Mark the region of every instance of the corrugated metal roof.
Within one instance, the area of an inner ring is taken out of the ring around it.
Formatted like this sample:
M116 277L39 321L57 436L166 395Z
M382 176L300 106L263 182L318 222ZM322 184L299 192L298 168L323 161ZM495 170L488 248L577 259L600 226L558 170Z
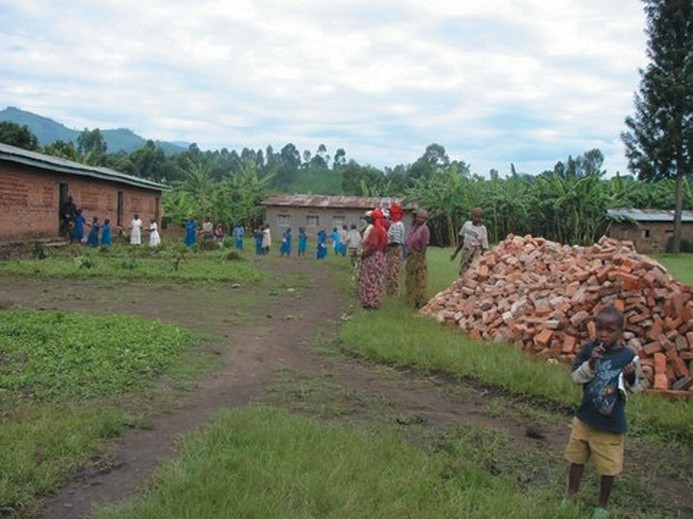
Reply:
M367 210L379 207L381 208L388 207L393 203L402 203L401 197L368 197L346 196L310 195L275 195L267 198L263 201L263 205L270 206L299 207L334 208L357 209ZM416 208L416 204L405 204L405 209L411 210Z
M630 209L622 208L620 209L611 209L607 210L607 214L610 218L617 219L622 219L640 222L674 222L674 210L644 209ZM688 223L693 222L693 211L682 211L682 222Z
M170 189L166 186L144 179L121 173L105 167L93 167L65 159L26 150L5 144L0 142L0 161L12 162L50 171L93 178L127 184L146 189L160 191Z

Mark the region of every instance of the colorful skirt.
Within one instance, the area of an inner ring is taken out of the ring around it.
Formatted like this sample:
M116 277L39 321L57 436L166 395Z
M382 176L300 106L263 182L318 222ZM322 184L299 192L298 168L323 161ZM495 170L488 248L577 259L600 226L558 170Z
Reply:
M359 283L359 295L362 307L367 308L376 309L380 307L383 294L383 281L386 265L385 255L383 251L378 251L362 259L360 268Z
M407 304L415 308L421 308L428 302L427 285L427 267L426 254L425 250L420 252L410 251L407 258L405 271L406 275L405 285L406 289L406 298Z
M402 246L398 244L388 246L387 251L387 265L385 279L385 290L387 295L397 297L399 294L399 290L401 270L402 260Z

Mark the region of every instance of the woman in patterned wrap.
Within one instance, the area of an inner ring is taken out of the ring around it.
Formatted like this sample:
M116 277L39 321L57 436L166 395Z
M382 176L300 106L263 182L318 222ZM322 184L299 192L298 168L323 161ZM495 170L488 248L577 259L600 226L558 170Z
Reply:
M366 215L366 219L372 226L370 231L364 239L362 246L360 275L359 280L359 296L363 308L376 309L380 307L383 293L383 279L386 266L385 251L387 244L387 233L383 224L383 212L379 209L375 209Z
M399 295L399 290L403 247L405 239L405 229L402 221L403 215L403 211L401 205L397 204L392 204L390 208L390 219L391 223L388 229L388 242L386 255L387 259L387 265L385 279L385 288L386 294L395 297Z
M426 251L430 238L430 231L426 223L429 214L424 210L420 209L415 213L416 217L414 225L407 238L406 243L408 254L406 266L406 296L407 304L415 308L420 308L426 304L428 300L427 289L427 268Z

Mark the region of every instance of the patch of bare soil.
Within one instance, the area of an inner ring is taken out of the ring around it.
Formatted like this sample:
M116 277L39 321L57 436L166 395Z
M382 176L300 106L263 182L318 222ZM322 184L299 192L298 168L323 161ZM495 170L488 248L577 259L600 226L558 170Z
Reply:
M130 283L96 280L66 280L4 279L0 294L0 303L22 307L136 314L206 331L223 338L221 351L225 368L214 376L199 382L194 391L183 395L175 408L154 418L152 429L132 431L119 441L115 449L46 502L42 516L46 518L86 518L93 507L131 497L143 485L157 464L175 453L177 438L205 424L211 415L222 408L242 407L266 394L287 371L323 378L350 390L352 413L358 415L358 394L368 394L389 402L385 418L405 427L411 424L434 428L440 426L469 423L501 429L526 446L560 452L567 438L569 416L565 410L559 410L559 423L546 423L521 411L522 403L478 384L429 376L416 372L392 373L360 360L318 350L308 345L318 331L338 328L339 318L349 308L350 300L333 280L330 268L310 260L262 258L275 278L261 286L233 288L225 284L211 285L156 283ZM658 487L685 517L687 504L693 502L691 489L662 473L658 478ZM513 408L511 412L491 412L488 405L496 399Z

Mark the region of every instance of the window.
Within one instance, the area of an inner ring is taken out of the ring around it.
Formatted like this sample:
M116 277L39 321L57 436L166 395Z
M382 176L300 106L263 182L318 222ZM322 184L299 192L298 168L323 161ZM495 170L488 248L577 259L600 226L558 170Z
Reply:
M650 238L650 229L643 229L641 235L642 238Z
M123 223L124 204L123 197L123 192L118 190L117 195L117 225L122 227Z
M306 217L306 225L309 227L318 227L319 225L319 216L310 215Z
M287 227L291 225L291 219L290 215L282 214L278 215L277 216L277 225L280 226Z

